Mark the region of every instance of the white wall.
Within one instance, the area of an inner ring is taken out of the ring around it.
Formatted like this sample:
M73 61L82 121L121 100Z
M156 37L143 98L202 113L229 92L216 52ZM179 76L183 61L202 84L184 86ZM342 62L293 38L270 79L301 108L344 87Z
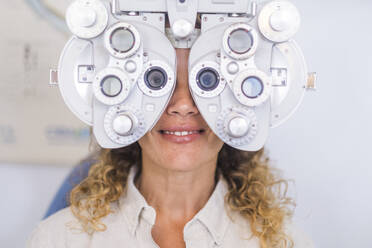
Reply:
M297 221L312 237L317 247L328 247L347 248L351 247L366 248L372 247L371 234L372 212L372 154L370 150L372 137L372 75L372 13L372 1L320 0L296 0L295 2L302 14L302 28L296 38L303 50L310 69L318 72L318 91L314 93L309 92L300 108L291 119L280 127L272 130L267 147L274 164L283 169L285 177L295 180L297 206L296 217ZM56 168L52 167L0 165L0 194L2 198L1 210L0 241L1 247L24 247L24 242L31 229L42 216L61 181L68 172L68 168Z
M301 11L303 19L302 28L296 39L302 47L311 70L318 71L318 92L308 93L298 112L282 126L272 131L268 146L271 156L279 167L283 168L286 177L295 179L296 183L298 208L296 217L308 233L312 235L317 247L349 247L368 248L372 247L371 233L372 213L372 153L371 149L372 131L372 31L372 1L348 1L342 0L312 1L296 0L296 4Z

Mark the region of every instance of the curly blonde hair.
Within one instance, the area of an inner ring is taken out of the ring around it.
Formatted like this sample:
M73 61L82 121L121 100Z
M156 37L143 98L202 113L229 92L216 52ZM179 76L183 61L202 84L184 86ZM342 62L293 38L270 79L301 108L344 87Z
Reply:
M235 149L225 144L218 155L216 174L216 180L221 174L227 182L229 190L225 197L226 204L234 211L238 211L250 224L253 235L259 237L261 248L274 247L294 247L291 239L285 232L284 223L287 218L291 217L293 202L286 194L288 183L284 180L280 179L276 170L269 165L269 160L262 149L256 152L246 152ZM105 231L106 227L100 220L111 213L110 203L117 201L126 189L128 176L131 166L142 164L141 149L137 142L129 146L118 149L101 149L98 155L96 163L91 166L88 177L75 187L70 194L71 209L82 225L84 231L91 234L97 231ZM141 165L138 172L141 173Z

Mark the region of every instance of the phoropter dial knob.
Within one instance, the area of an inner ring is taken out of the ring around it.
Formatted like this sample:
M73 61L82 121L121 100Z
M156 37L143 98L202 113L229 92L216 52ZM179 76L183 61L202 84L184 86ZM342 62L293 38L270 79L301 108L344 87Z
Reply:
M107 135L110 139L116 143L123 145L128 145L135 142L143 136L146 133L145 126L146 128L145 121L142 111L128 104L122 104L120 105L112 106L108 111L105 116L104 121L104 128Z
M113 128L114 131L118 134L122 136L128 135L132 129L134 124L132 119L131 118L131 117L126 114L122 114L115 117L112 124Z
M235 116L229 120L226 128L229 135L233 137L238 138L245 136L248 132L250 127L250 121L243 116L239 115L241 116L237 115L239 116Z
M108 15L107 10L105 6L101 1L97 0L77 0L71 4L67 10L66 15L66 21L69 28L72 33L78 37L84 39L90 39L95 37L99 35L104 31L107 26L108 22Z
M300 26L300 16L299 12L295 6L288 1L278 0L270 2L263 7L260 13L258 18L258 22L259 28L262 34L268 39L274 42L284 42L288 40L294 36L297 32Z
M294 20L295 16L289 11L285 9L284 10L280 9L277 9L270 17L270 26L275 30L279 32L283 32L288 30L292 27Z
M221 112L217 119L216 123L218 136L226 143L234 147L241 146L246 144L252 141L255 137L257 133L258 127L258 123L256 115L252 109L245 107L238 106L240 107L231 107L227 108Z
M183 39L191 35L194 30L194 25L187 20L185 19L178 19L180 20L176 20L171 27L171 29L175 37L179 39Z

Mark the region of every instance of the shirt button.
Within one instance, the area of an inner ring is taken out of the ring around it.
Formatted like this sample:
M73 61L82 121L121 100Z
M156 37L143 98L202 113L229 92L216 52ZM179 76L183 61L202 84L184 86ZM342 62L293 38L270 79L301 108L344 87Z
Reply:
M143 216L144 218L153 225L155 224L156 213L154 209L151 207L147 207L144 209Z

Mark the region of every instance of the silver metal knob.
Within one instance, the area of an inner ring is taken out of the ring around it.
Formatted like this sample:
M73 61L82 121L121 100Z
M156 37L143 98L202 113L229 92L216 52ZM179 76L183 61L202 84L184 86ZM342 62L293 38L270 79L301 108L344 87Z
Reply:
M245 136L248 132L249 131L250 121L249 122L246 118L239 116L238 116L231 119L228 124L228 132L232 137L236 137L237 138Z
M266 38L272 41L277 42L284 42L288 40L294 36L297 32L300 26L301 21L300 14L296 7L290 2L286 0L275 0L269 2L264 6L260 12L258 19L258 25L261 32Z
M101 34L105 29L108 23L108 13L105 5L102 1L98 0L75 0L68 8L66 12L66 22L71 32L75 35L80 38L86 39L90 39L95 37Z
M97 15L95 11L89 7L81 7L79 10L80 15L76 16L76 18L74 21L81 27L89 27L94 25L96 21Z
M233 75L237 73L238 71L239 73L239 65L234 61L232 62L230 62L227 66L227 71L231 74Z
M187 37L192 34L192 33L194 30L194 26L188 21L184 19L180 19L176 21L175 21L172 26L171 28L175 38L179 38L182 39Z
M132 60L128 60L125 64L125 69L128 73L132 73L136 71L137 69L137 64Z
M276 10L270 17L270 24L273 29L279 32L287 31L287 30L291 29L292 25L296 22L296 16L294 16L293 12L283 9L278 9L280 10Z
M112 126L113 124L113 130L118 134L124 136L128 134L132 129L133 125L133 121L132 120L129 116L125 115L118 115L114 120Z

